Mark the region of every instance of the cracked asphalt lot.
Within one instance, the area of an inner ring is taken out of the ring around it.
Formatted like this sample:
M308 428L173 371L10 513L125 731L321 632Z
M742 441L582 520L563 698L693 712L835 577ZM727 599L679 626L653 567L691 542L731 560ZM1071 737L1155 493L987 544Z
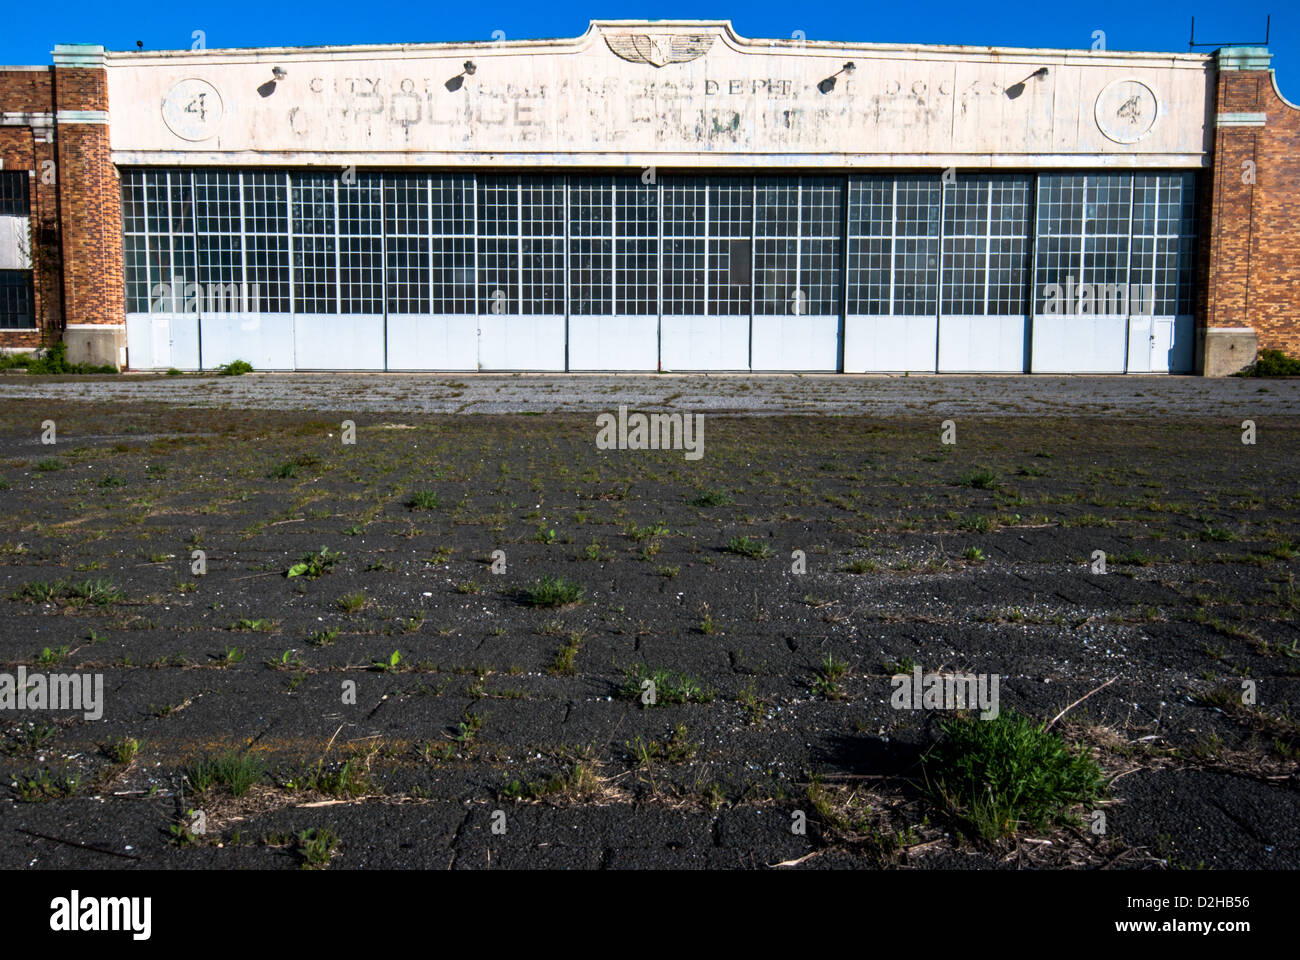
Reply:
M67 711L0 710L0 867L659 868L1293 868L1300 865L1297 758L1300 381L1005 377L371 376L295 375L0 379L0 673L102 675L103 718ZM1105 800L1042 828L1025 823L998 841L979 838L927 792L921 765L947 713L891 707L892 677L914 670L999 676L1000 707L1047 723L1106 773ZM594 412L634 410L705 414L705 453L596 449ZM250 779L237 791L204 773L233 756ZM558 578L576 591L537 606L543 579ZM355 421L356 444L340 443L343 420ZM1256 443L1242 444L1244 419L1256 422ZM642 703L645 678L656 681L656 703ZM40 442L45 420L54 420L57 443ZM950 418L957 443L939 442Z

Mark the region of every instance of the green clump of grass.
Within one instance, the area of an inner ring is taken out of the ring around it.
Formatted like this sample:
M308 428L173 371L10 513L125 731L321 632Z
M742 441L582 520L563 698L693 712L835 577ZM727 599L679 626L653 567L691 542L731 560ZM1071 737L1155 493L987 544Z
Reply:
M126 737L104 744L102 749L106 756L116 764L120 766L126 766L134 760L140 748L140 740L133 738Z
M922 759L927 787L934 801L980 836L988 840L1013 835L1022 824L1041 829L1051 823L1067 821L1070 806L1093 803L1101 797L1106 778L1092 757L1070 751L1060 737L1046 729L1045 725L1008 710L987 721L967 716L956 717L942 724L942 739Z
M959 485L975 489L992 489L998 485L1000 478L997 472L987 468L980 468L964 473L958 480Z
M74 794L80 785L81 779L79 775L65 770L57 773L52 773L47 768L42 770L16 775L14 779L19 798L26 802L40 802L68 797Z
M366 595L363 591L355 591L343 595L338 598L336 602L337 607L342 611L346 613L354 613L360 611L368 605L369 601Z
M41 459L36 463L35 468L38 472L51 472L65 469L67 465L64 461L56 457Z
M13 598L27 602L42 602L65 601L74 606L89 605L103 607L122 601L124 596L120 588L108 578L75 583L59 580L51 582L35 581L23 585Z
M252 365L246 361L237 359L225 364L220 365L215 372L219 375L228 376L241 375L252 372L254 369Z
M725 549L727 552L755 559L766 559L772 556L772 549L766 543L746 536L732 537Z
M587 589L581 584L562 577L545 576L524 587L518 594L519 600L526 605L536 607L551 608L580 603Z
M437 509L440 505L440 501L437 495L433 491L427 490L421 490L414 492L407 504L411 510L430 510Z
M703 508L708 508L731 505L735 502L726 491L718 489L709 489L704 491L692 501L693 505Z
M713 692L705 689L696 678L662 669L652 669L643 663L639 663L624 669L625 682L619 689L619 694L622 699L642 702L643 706L678 705L689 703L707 703L713 699ZM653 684L654 698L648 702L642 697L649 692L644 681L649 681Z
M878 562L872 559L860 559L852 561L841 568L844 572L856 575L862 575L879 571L879 566Z
M319 466L320 462L319 458L310 454L302 454L277 466L269 476L276 479L293 479L299 475L300 470L312 468Z
M328 827L305 829L297 834L295 848L302 861L302 869L322 869L328 866L341 839L337 832Z
M206 760L201 760L186 770L186 774L194 791L204 792L216 786L224 786L236 797L246 794L266 773L266 765L262 758L251 754L230 751Z

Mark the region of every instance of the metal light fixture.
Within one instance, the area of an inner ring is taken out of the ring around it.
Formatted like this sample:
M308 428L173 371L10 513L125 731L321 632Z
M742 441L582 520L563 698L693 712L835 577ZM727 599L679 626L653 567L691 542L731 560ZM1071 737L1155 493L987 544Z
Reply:
M850 74L855 71L855 66L854 62L850 61L842 65L840 70L819 82L818 87L819 91L823 94L828 94L835 88L837 78L842 74Z
M281 67L275 66L272 71L273 76L276 81L284 80L288 72Z
M1024 91L1025 85L1029 80L1045 78L1048 74L1048 68L1045 66L1039 68L1023 80L1006 88L1004 92L1009 99L1017 99Z
M463 86L465 76L471 76L475 74L477 67L473 61L464 61L462 72L446 81L445 86L449 91L454 92L458 90Z

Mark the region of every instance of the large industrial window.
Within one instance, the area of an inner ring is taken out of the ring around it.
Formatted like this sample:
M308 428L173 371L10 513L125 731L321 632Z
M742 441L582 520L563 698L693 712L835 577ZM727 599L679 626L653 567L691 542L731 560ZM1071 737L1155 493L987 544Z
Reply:
M246 280L249 288L243 293L254 302L247 305L248 309L272 313L285 313L291 310L290 287L290 266L287 191L287 176L279 172L247 172L242 175Z
M339 310L345 314L379 314L383 313L383 247L384 237L382 201L382 181L378 175L349 175L338 183L339 285Z
M1194 309L1194 267L1196 255L1195 174L1189 173L1135 175L1133 193L1132 259L1130 265L1130 304L1136 304L1141 297L1152 296L1153 302L1147 311L1162 316L1191 315Z
M136 171L123 174L122 183L127 312L193 312L198 310L195 256L196 246L194 211L193 174L189 171Z
M908 316L933 316L938 309L940 226L943 196L939 176L851 177L848 243L849 282L848 313L853 314Z
M943 245L941 313L951 315L1022 315L1025 311L1024 281L1027 263L1029 180L1015 177L979 176L962 178L944 186L942 226Z
M430 250L432 279L431 308L434 313L448 315L471 315L476 312L475 221L475 184L473 176L461 174L437 174L430 179L432 241Z
M662 186L663 220L663 313L667 315L747 315L751 312L753 201L753 179L748 177L669 177Z
M655 185L642 183L640 175L571 177L568 184L569 278L569 312L574 315L656 315L659 310L658 287L658 194Z
M244 273L242 232L243 220L240 187L240 172L223 171L196 171L194 177L194 211L197 245L198 280L204 299L204 309L214 312L237 312L241 311L242 288Z
M652 316L659 314L659 193L656 185L643 183L639 175L616 178L614 185L614 304L616 312L621 315Z
M1124 174L1042 175L1038 181L1037 253L1034 292L1037 312L1111 312L1117 309L1168 315L1191 314L1195 252L1194 173Z
M759 178L756 183L755 226L756 315L793 314L834 315L841 311L841 238L843 230L844 183L839 178L805 177L797 178Z
M892 307L892 256L894 181L891 176L853 177L849 183L848 248L848 313L856 315L889 315Z
M499 314L562 315L565 309L564 268L564 180L556 177L495 176L478 179L478 275L481 312Z
M705 278L706 271L707 201L709 192L705 178L670 178L662 186L663 234L662 312L666 315L706 315Z
M421 314L430 312L432 262L430 258L430 211L432 183L429 178L417 175L385 177L385 264L387 280L387 311L394 314Z
M1130 302L1166 316L1192 312L1195 238L1194 173L980 174L945 183L939 174L803 176L670 175L646 184L639 174L582 175L176 169L123 171L122 191L127 310L131 313L222 309L266 313L623 315L734 316L804 313L897 316L1020 315L1031 292L1035 309L1043 312L1047 285L1090 284L1130 290ZM22 171L2 179L5 205L28 203ZM196 288L204 295L200 304L187 301Z
M569 284L570 312L574 315L610 315L614 313L614 179L610 177L574 177L569 182Z
M307 314L330 314L338 312L338 296L336 196L337 178L330 175L306 175L292 177L292 237L293 249L294 307L296 312Z

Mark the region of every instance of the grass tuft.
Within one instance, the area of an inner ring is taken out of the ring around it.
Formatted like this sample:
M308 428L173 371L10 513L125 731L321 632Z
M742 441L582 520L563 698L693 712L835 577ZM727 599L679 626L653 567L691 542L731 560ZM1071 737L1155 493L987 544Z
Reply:
M950 814L987 840L1013 835L1022 824L1041 829L1052 822L1065 822L1069 807L1098 801L1106 781L1097 763L1088 755L1071 753L1059 736L1044 729L1044 725L1008 710L987 721L965 716L947 720L942 726L943 738L922 759L925 776L932 798Z

